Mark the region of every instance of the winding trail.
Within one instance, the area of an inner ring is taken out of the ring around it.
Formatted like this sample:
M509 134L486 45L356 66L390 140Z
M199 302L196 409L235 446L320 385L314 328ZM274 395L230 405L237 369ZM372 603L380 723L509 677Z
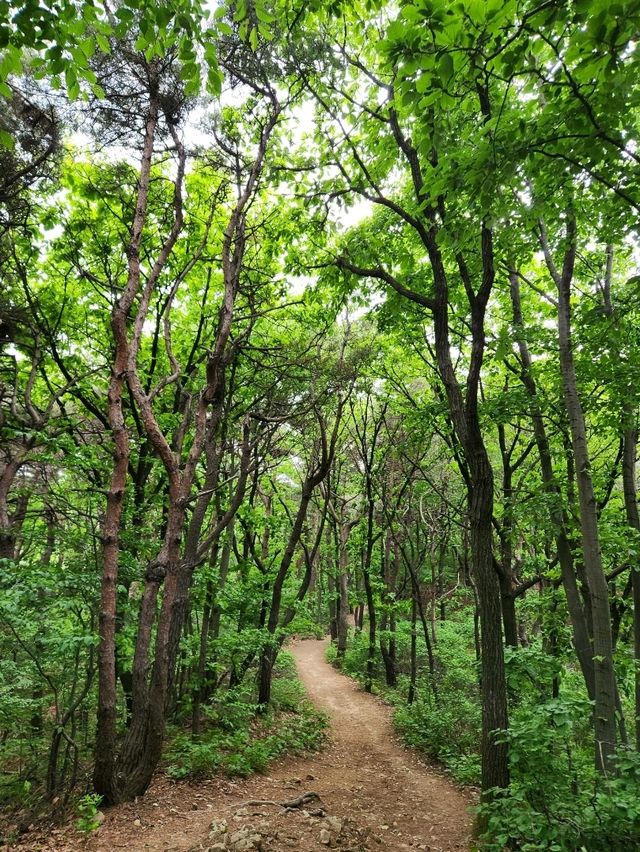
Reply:
M438 852L469 849L472 818L467 811L472 802L444 776L399 744L392 730L389 707L380 700L361 691L353 681L334 670L324 659L327 641L301 640L291 646L302 681L315 705L329 715L331 723L330 744L322 753L279 762L267 774L236 783L223 778L193 785L173 784L160 777L141 800L108 810L103 826L86 842L68 827L17 848L64 851L81 849L102 852L120 849L171 852L215 849L216 837L209 837L210 823L224 821L230 834L239 830L260 832L263 852L308 851L332 848L347 850L389 850L423 849ZM327 816L334 819L331 824L302 810L290 812L265 804L291 799L309 790L317 793ZM337 825L339 831L325 831Z
M314 704L329 714L332 728L332 747L313 759L317 768L318 784L313 787L327 804L329 813L354 816L383 837L387 850L415 848L421 843L432 852L469 849L471 820L467 812L471 802L444 775L430 768L413 753L399 744L392 728L390 708L380 700L361 691L354 681L340 674L325 662L326 643L305 639L292 648L301 678Z

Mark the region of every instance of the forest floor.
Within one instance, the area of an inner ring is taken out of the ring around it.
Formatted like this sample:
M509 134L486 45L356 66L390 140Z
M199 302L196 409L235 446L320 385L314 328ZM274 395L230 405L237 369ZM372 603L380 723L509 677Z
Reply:
M350 851L419 849L440 852L469 849L472 820L469 810L473 801L438 770L431 767L399 743L392 729L390 708L379 699L361 691L355 682L339 673L325 662L326 641L302 640L291 645L299 673L313 703L330 717L330 744L321 752L296 759L285 759L269 768L268 773L237 782L222 778L191 784L160 777L139 800L107 810L102 826L86 840L70 824L36 837L27 835L15 849L66 852L111 852L118 849L187 852L230 850L234 852L298 850L302 852L334 848ZM280 805L308 794L316 794L297 807L288 810Z

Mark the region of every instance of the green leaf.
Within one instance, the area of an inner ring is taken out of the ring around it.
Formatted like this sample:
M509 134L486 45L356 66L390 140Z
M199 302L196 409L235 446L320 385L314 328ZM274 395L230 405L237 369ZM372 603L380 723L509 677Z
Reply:
M444 86L449 81L453 74L454 68L452 56L448 53L444 53L439 57L438 68L438 74Z
M110 54L111 50L110 44L108 39L102 33L96 34L96 39L98 46L102 52L106 54Z
M12 151L15 149L15 141L11 134L4 130L0 130L0 146Z

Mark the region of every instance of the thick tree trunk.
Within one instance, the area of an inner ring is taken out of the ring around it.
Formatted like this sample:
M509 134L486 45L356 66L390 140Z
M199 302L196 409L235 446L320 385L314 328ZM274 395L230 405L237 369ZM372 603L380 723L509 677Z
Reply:
M493 567L492 532L493 500L493 481L490 463L483 444L478 442L471 469L474 484L471 490L469 515L471 552L473 561L473 570L480 620L481 676L481 691L483 711L482 748L482 791L497 787L508 786L508 755L506 742L496 742L496 732L507 730L506 683L504 665L501 598L498 577Z
M13 561L16 557L19 522L20 516L24 517L26 509L26 502L22 513L19 506L13 514L10 510L10 491L16 476L24 460L24 454L9 459L0 476L0 559ZM29 448L33 441L28 441Z
M480 287L474 293L463 257L457 257L471 309L472 350L464 397L453 367L449 337L448 287L445 269L434 236L429 235L429 249L437 295L433 306L434 326L439 373L445 389L452 423L461 445L470 475L468 498L472 570L477 593L481 630L480 642L482 657L482 791L506 787L509 782L507 742L497 742L497 733L508 728L507 698L502 631L502 614L500 588L494 565L492 545L493 498L493 472L481 432L478 410L478 391L485 344L484 317L494 278L492 231L483 225L481 237L483 273Z
M113 310L111 324L115 345L115 352L108 394L108 418L114 442L114 461L103 528L103 565L99 629L98 667L99 671L94 787L106 804L119 802L121 796L120 786L116 775L116 725L117 707L116 684L116 623L119 546L118 540L126 487L129 458L129 442L122 402L129 356L129 343L127 331L128 316L140 285L140 248L146 215L154 143L159 107L157 95L151 98L147 114L135 212L128 252L128 278L125 290Z

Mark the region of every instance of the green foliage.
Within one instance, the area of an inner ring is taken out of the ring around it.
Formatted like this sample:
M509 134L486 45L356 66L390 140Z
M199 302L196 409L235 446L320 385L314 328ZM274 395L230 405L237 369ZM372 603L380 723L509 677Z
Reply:
M480 773L480 761L478 735L480 724L480 714L478 702L460 700L457 696L455 702L449 701L445 706L421 697L408 705L397 706L394 715L394 724L408 745L419 749L442 763L459 782L477 785Z
M480 720L480 707L475 660L470 653L473 647L472 625L464 621L447 621L439 625L437 656L438 660L435 682L436 696L428 682L422 680L415 701L409 705L397 695L395 702L394 723L407 744L417 748L441 762L456 779L463 783L476 784L479 778L480 766L479 742ZM403 699L406 695L406 685L402 693Z
M512 744L517 742L521 760L530 755L533 767L524 774L520 772L507 789L499 792L495 800L480 809L488 821L488 829L482 839L486 852L502 852L506 847L531 852L546 850L557 852L571 852L575 850L625 852L636 847L640 831L640 804L638 798L638 787L640 783L640 756L634 751L620 751L613 760L617 773L613 777L595 782L584 772L582 784L576 782L575 767L557 757L566 747L561 732L554 730L550 736L543 735L544 742L551 744L557 756L548 762L542 758L533 742L542 730L532 728L525 734L522 729L510 735ZM558 774L562 768L569 771L567 775Z
M247 776L255 772L262 772L276 759L284 754L301 754L320 749L325 742L327 722L326 717L311 705L295 672L295 666L290 654L281 651L275 672L272 695L272 705L267 714L256 715L258 709L245 688L227 692L211 705L208 711L208 722L205 732L195 742L188 733L179 733L172 740L166 755L168 775L176 779L208 776L219 771L231 776Z
M213 41L226 31L219 19L226 11L224 6L219 10L223 13L212 20L206 5L196 0L167 0L159 6L146 0L130 0L119 5L114 14L105 3L83 0L78 4L64 0L55 4L15 3L10 0L1 0L0 5L0 93L7 95L10 91L5 82L10 75L20 73L24 55L38 77L49 77L57 88L63 75L70 100L76 100L86 84L96 97L104 97L91 67L91 60L95 53L110 54L114 46L114 41L135 35L133 48L149 61L176 51L180 58L188 95L197 94L201 86L201 66L204 66L208 90L219 95L222 78Z
M95 794L87 794L79 799L76 805L76 810L79 815L75 822L75 826L78 831L83 834L89 834L96 830L101 824L101 819L99 811L99 806L102 800L102 796Z
M276 573L300 500L304 468L312 470L330 436L337 398L352 393L325 494L354 521L347 548L351 603L365 601L362 578L369 538L369 581L378 616L378 641L396 642L397 690L384 686L380 650L376 647L373 688L395 704L395 724L407 742L437 759L461 782L478 782L481 666L476 663L464 456L452 424L432 327L435 255L441 255L453 371L466 405L473 393L464 387L479 288L490 285L481 373L480 424L494 472L494 555L511 561L515 581L539 578L516 605L527 646L505 652L510 709L510 787L486 807L488 848L622 850L638 845L637 754L618 752L618 773L595 782L590 710L581 681L555 546L560 512L580 579L579 510L558 353L555 283L536 239L543 218L557 264L563 249L567 205L575 208L578 246L572 290L574 356L599 513L598 532L617 627L616 675L626 717L631 721L635 671L630 575L637 567L638 531L631 531L620 482L619 434L637 425L639 344L636 258L640 135L640 1L433 0L286 3L120 0L112 6L100 0L0 0L0 92L7 115L0 118L0 235L0 499L1 533L18 555L0 561L0 803L31 805L52 775L49 800L89 766L94 724L104 516L114 453L113 430L105 417L114 341L109 318L137 257L142 263L127 328L141 331L127 380L137 373L148 407L182 471L195 470L193 492L182 496L188 525L202 496L209 494L188 601L189 625L181 639L176 724L182 724L195 685L210 695L199 740L176 733L166 755L172 777L260 772L281 752L319 747L325 723L306 703L288 655L281 653L268 712L256 718L253 676L260 653L289 634L321 637L327 622L328 575L336 578L336 537L329 517L314 564L314 595L300 602L305 553L296 545L273 632L267 629ZM126 726L125 693L134 658L145 579L164 533L173 492L135 399L126 392L122 412L131 454L122 502L115 611L119 734ZM130 249L140 181L138 139L151 68L160 68L160 114L139 249ZM223 404L200 397L222 301L225 244L233 246L234 324L224 348ZM233 500L245 421L252 445L248 481L229 535L226 569L208 534ZM527 340L557 490L543 489L520 342ZM65 114L70 127L115 120L117 147L100 135L101 155L68 146L57 170L44 161L62 151ZM407 706L414 583L435 639L433 675L418 624L416 695ZM276 96L278 124L240 216L235 208ZM166 132L193 126L202 116L203 140L189 145L184 192L173 183L178 145ZM341 669L364 683L369 650L366 631L351 636ZM320 487L313 495L301 538L308 557L324 506ZM206 456L187 460L204 401L211 426ZM522 273L522 328L516 331L509 276L513 266ZM79 831L93 831L98 801L81 799ZM179 235L156 280L152 271L174 224ZM224 66L234 96L214 105L196 95L221 92ZM70 102L51 115L43 94L51 87ZM216 457L216 482L209 488L206 460ZM130 103L125 84L132 82L141 99ZM306 130L308 101L314 100L313 128ZM514 467L500 482L506 455Z
M287 631L290 635L296 636L300 638L309 638L322 639L326 633L326 629L324 625L318 624L314 617L303 611L297 613L288 626Z

